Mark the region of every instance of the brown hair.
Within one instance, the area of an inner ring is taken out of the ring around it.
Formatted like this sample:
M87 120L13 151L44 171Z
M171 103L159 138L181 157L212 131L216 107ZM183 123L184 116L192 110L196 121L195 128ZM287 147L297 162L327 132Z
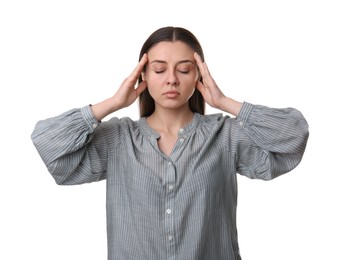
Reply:
M202 48L199 42L195 36L189 31L183 28L179 27L172 27L164 27L157 30L150 35L143 45L140 52L139 60L141 60L144 53L145 53L157 43L165 41L169 42L180 41L186 44L199 54L202 60L204 61L204 56ZM148 90L148 87L140 94L139 99L140 117L150 116L154 112L155 108L155 103ZM189 100L189 106L191 111L203 114L205 113L205 102L203 97L196 87L192 96ZM142 82L142 78L140 75L138 83ZM202 81L201 77L199 80Z

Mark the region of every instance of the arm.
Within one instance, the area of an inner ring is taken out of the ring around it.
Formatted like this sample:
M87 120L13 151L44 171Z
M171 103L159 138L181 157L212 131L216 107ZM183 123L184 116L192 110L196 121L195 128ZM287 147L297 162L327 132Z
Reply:
M80 109L73 109L55 117L49 118L44 120L38 121L31 135L31 139L47 168L55 180L57 184L64 185L79 184L89 182L97 181L105 178L106 168L106 160L108 152L108 148L105 141L105 137L101 132L102 125L96 119L93 115L89 105Z
M291 108L285 108L281 109L249 104L250 103L244 103L242 108L236 121L236 126L239 130L236 154L237 171L242 174L250 178L269 180L288 172L295 168L300 162L304 153L309 135L307 122L303 116L297 109Z
M107 99L103 101L92 106L92 110L94 114L98 121L102 120L106 116L120 109L128 106L132 104L146 87L147 86L145 81L141 82L135 89L135 85L138 79L141 74L146 63L148 59L145 53L136 67L130 75L125 79L120 87L113 97Z
M306 145L309 134L308 129L308 125L302 114L297 110L292 108L280 109L270 108L263 106L256 106L246 103L242 103L225 96L219 88L211 76L207 66L201 59L199 55L195 53L194 57L197 63L203 82L197 81L197 88L202 94L206 102L211 106L231 114L237 117L236 123L237 131L235 152L237 160L237 171L251 178L271 179L276 177L291 170L298 165L302 158Z
M216 108L231 114L237 116L242 106L242 103L235 100L231 98L225 96L221 90L218 87L211 75L209 71L206 63L202 61L199 55L195 52L194 56L201 75L203 82L198 81L196 86L203 96L205 100L208 104L214 108Z
M94 105L68 111L58 116L39 121L36 125L31 137L34 144L43 161L58 184L78 184L100 180L106 178L106 171L107 159L111 149L115 149L121 142L123 133L119 120L115 118L107 122L102 123L99 121L109 114L133 103L147 85L143 82L135 88L136 82L147 60L147 56L145 55L131 74L122 84L114 96L99 103Z

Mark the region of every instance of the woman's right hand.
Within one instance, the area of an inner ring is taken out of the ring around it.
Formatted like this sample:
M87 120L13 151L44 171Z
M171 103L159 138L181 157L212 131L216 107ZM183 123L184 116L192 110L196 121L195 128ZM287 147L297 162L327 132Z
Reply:
M138 64L132 72L123 82L118 90L113 97L113 99L118 106L119 106L118 109L122 108L127 107L133 103L138 98L141 93L146 87L147 85L145 81L143 81L135 88L137 82L142 72L144 67L148 60L147 55L148 54L144 54Z
M147 86L147 82L143 81L135 88L137 82L148 60L147 54L144 54L138 64L132 72L123 82L117 91L114 96L99 103L92 106L92 110L95 116L98 121L102 120L104 117L122 108L127 107L133 103L134 103L141 93Z

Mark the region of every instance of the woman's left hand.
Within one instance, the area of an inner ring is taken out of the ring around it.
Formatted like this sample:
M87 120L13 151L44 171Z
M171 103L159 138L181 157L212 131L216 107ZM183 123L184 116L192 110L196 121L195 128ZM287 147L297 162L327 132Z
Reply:
M219 109L237 116L243 104L230 98L225 96L223 92L219 88L212 77L210 73L206 63L202 61L201 57L195 52L194 56L202 78L202 82L198 80L196 84L197 89L200 91L206 103L210 105L211 107Z
M202 78L202 82L198 80L196 86L203 96L206 102L212 107L220 109L222 104L224 101L226 97L216 84L210 73L206 63L202 61L201 57L196 53L194 53L194 57L198 66Z

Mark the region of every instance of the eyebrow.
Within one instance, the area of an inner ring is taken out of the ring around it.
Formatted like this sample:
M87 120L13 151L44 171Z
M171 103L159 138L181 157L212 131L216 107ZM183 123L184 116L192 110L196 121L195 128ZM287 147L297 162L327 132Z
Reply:
M179 60L181 61L177 62L177 65L185 63L190 63L195 64L194 61L187 59L185 60ZM154 60L150 62L150 64L157 63L159 63L166 64L167 62L163 60Z

